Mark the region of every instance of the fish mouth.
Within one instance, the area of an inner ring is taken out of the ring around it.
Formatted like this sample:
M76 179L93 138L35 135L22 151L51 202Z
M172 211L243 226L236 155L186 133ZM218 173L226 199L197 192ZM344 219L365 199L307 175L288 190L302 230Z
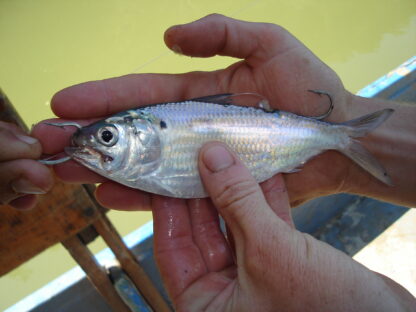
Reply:
M65 153L73 159L89 167L93 167L98 169L102 168L103 164L107 164L112 161L114 161L112 157L92 148L88 146L79 146L75 147L65 147Z

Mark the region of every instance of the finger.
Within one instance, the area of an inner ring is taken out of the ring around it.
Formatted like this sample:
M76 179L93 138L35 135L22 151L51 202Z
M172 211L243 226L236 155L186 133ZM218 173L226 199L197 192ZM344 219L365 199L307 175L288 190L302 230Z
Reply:
M219 212L223 217L232 232L238 254L239 243L242 243L251 236L256 234L259 228L263 228L270 220L277 219L268 205L259 185L251 175L248 170L236 156L228 150L226 146L221 143L212 142L207 144L201 149L199 163L199 170L206 189Z
M71 145L71 135L78 129L72 126L59 127L46 124L49 122L56 123L60 123L70 121L68 120L55 118L42 121L34 126L31 132L32 136L38 139L42 146L42 151L46 154L53 155L59 153L63 151L65 147ZM96 121L98 119L88 119L84 120L69 120L75 122L83 126L87 125Z
M233 264L232 254L227 242L222 231L221 230L217 211L210 200L206 199L195 199L188 202L194 241L199 248L208 270L211 272L217 272L223 270L232 264Z
M316 197L328 195L345 191L348 192L348 187L345 183L345 177L349 178L354 175L355 165L342 155L336 151L329 150L313 158L306 163L299 172L284 175L285 183L287 186L292 208L298 206ZM328 163L331 163L332 170L328 170Z
M207 268L198 248L193 241L192 230L188 208L185 200L157 196L153 196L152 200L154 227L154 248L155 256L164 284L173 300L185 290L190 285L199 278L207 273Z
M108 181L98 186L95 192L95 196L100 204L105 207L117 210L134 211L143 211L151 209L151 205L150 194L141 191L136 189L129 188L120 184L110 181Z
M0 162L16 159L35 159L41 156L41 146L38 140L26 134L16 126L2 122L0 122Z
M267 202L271 208L276 214L279 217L284 221L290 226L294 229L294 225L290 207L288 194L282 175L278 174L266 181L261 184L262 190Z
M53 179L51 174L47 167L33 160L23 159L0 163L0 171L2 174L0 178L0 201L3 203L8 203L15 199L28 194L44 194L52 188Z
M103 80L87 82L64 89L56 94L51 101L51 107L55 114L63 118L80 118L103 117L124 110L150 104L171 101L183 100L183 99L216 93L214 91L217 85L214 73L207 73L195 72L191 73L176 75L160 74L133 74L125 76Z
M57 177L63 181L68 183L89 184L98 183L102 183L108 181L106 178L90 170L79 163L72 160L70 160L63 163L53 166L53 169Z
M268 60L278 53L291 49L294 45L299 44L285 30L276 25L261 23L254 23L237 20L217 14L213 14L189 24L173 26L165 32L165 42L168 47L175 51L189 56L208 57L216 55L223 55L246 59L249 63L262 62Z
M14 133L20 133L25 134L23 130L18 126L17 125L10 122L0 121L0 128L6 129Z
M71 136L76 130L76 128L71 126L59 127L48 125L47 122L60 123L65 122L69 120L53 119L45 120L33 127L32 131L32 135L39 140L42 145L44 154L55 155L62 152L64 148L71 145ZM107 182L107 179L93 172L75 161L70 160L61 164L54 165L53 168L57 177L62 180L69 183L81 183L86 184ZM76 120L74 121L82 126L87 125L96 121L96 119L89 119L87 120ZM66 156L63 152L61 157ZM61 155L57 155L58 159Z

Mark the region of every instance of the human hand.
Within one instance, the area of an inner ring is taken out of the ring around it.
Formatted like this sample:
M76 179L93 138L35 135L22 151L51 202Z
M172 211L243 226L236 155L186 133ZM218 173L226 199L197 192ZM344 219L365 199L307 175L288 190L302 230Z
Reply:
M346 121L350 94L345 91L337 75L317 58L301 43L281 27L269 24L244 22L217 15L211 15L195 22L170 28L165 32L165 41L168 47L189 56L208 57L218 54L244 59L225 69L212 72L196 72L174 75L141 74L85 83L62 90L55 95L51 103L52 109L59 118L74 120L83 123L93 118L102 118L119 111L147 104L168 101L175 101L219 93L256 92L266 97L273 108L290 111L301 115L312 116L320 115L327 110L328 100L306 91L310 89L321 89L330 93L335 103L335 108L328 120L335 121ZM292 204L296 205L310 198L347 189L351 172L362 170L337 152L327 152L309 161L300 172L285 176ZM91 183L104 182L97 188L97 198L103 205L117 209L137 209L142 204L136 191L109 181L92 173L72 161L55 166L56 175L66 181ZM45 153L54 154L63 150L64 146L69 144L70 129L58 129L40 124L35 128L33 133L42 143Z
M0 122L0 204L8 204L16 208L23 209L28 209L33 207L36 202L36 194L44 194L51 188L53 181L51 173L49 169L35 160L41 156L41 144L34 138L29 136L18 127L12 123Z
M201 149L199 166L201 177L212 200L206 199L188 201L157 196L152 197L154 224L154 250L156 259L164 284L177 311L411 311L415 306L415 299L396 283L369 270L334 248L294 229L291 217L287 192L281 175L275 176L260 187L241 162L220 143L209 143ZM223 217L227 225L228 241L220 230L218 213Z

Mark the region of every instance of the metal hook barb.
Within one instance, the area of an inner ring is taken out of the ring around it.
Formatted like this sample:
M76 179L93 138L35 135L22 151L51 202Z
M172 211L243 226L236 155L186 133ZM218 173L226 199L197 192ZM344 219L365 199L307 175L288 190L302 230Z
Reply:
M43 159L37 160L41 163L45 165L54 165L62 163L67 161L71 159L70 155L59 159L54 160L50 160L56 156L57 155L54 155L45 159Z
M307 91L320 95L326 95L328 98L330 102L330 105L327 111L322 115L309 117L317 120L321 120L324 119L330 115L333 110L334 107L331 95L328 92L320 90L307 90Z
M46 122L43 124L54 126L64 128L62 127L69 126L73 126L79 129L83 128L82 127L81 125L75 122L68 122L56 123Z

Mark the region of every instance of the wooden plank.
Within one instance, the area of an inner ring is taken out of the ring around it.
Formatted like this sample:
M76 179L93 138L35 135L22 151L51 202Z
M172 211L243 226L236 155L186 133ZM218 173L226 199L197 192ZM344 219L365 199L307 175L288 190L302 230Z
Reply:
M118 260L123 270L133 282L139 291L150 305L154 311L167 312L171 311L171 310L146 273L139 263L136 260L133 254L124 243L121 237L106 216L103 213L100 218L95 221L93 225L113 252Z
M98 214L96 208L82 187L71 185L64 185L63 183L57 182L52 190L48 195L40 197L39 203L36 208L29 211L19 211L7 205L0 206L0 276L8 272L45 249L57 243L78 232L89 225L97 218Z
M9 100L6 95L2 90L0 87L0 119L1 121L10 122L16 124L22 128L23 129L27 131L27 127L20 116L19 116Z
M124 303L115 290L111 282L103 268L96 261L94 256L76 235L75 235L62 242L63 245L86 273L89 279L101 294L114 311L126 312L130 312L130 310Z

